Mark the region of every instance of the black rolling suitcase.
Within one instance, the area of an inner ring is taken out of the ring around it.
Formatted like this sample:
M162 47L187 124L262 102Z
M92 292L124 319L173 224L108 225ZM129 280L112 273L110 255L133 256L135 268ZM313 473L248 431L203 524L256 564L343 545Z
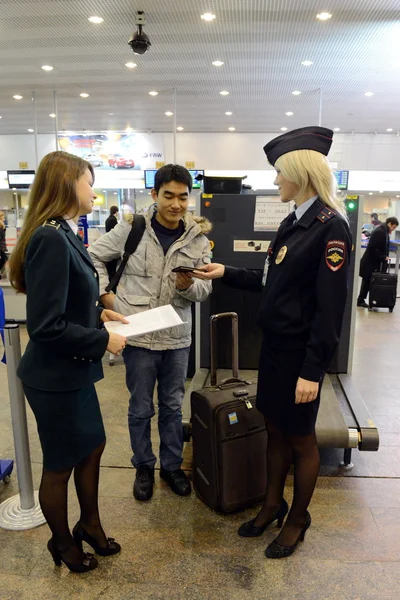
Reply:
M393 274L382 272L373 272L371 279L369 295L369 309L376 308L388 308L390 312L392 312L396 303L397 289L398 278L397 274Z
M211 507L227 513L238 510L262 500L265 494L266 482L266 454L267 436L264 419L255 407L256 383L250 383L238 378L238 317L236 313L223 313L211 317L210 327L211 331L211 386L192 393L191 398L192 431L193 441L193 483L198 496ZM216 326L219 319L227 317L232 319L232 346L233 350L232 363L233 377L217 384L216 349Z

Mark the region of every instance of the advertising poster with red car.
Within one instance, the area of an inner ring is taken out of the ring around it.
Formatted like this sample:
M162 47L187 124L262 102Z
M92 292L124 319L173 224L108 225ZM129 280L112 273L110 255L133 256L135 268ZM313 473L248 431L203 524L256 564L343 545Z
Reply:
M145 134L118 132L94 133L76 133L68 132L68 134L59 134L58 137L60 149L83 158L92 164L95 169L133 169L137 170L154 169L157 162L164 162L163 138L161 134Z

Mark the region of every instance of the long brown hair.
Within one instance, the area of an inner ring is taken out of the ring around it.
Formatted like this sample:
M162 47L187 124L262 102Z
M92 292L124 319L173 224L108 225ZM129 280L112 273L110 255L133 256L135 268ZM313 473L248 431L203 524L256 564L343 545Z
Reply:
M67 216L73 218L79 213L79 202L76 192L76 183L88 168L94 177L93 165L78 157L62 151L56 151L48 154L43 158L38 168L29 196L29 206L26 213L22 230L9 261L9 279L14 288L19 292L26 293L24 271L24 263L27 246L35 230L49 219Z

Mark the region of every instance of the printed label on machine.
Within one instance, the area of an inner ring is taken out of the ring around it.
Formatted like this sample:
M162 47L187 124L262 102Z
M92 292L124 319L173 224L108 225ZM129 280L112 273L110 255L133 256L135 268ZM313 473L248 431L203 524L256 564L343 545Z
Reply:
M288 216L290 212L291 206L289 203L283 204L278 197L257 196L256 202L254 222L254 231L264 231L277 230L284 218Z
M234 240L233 245L233 252L258 252L265 253L267 252L271 242L264 240Z

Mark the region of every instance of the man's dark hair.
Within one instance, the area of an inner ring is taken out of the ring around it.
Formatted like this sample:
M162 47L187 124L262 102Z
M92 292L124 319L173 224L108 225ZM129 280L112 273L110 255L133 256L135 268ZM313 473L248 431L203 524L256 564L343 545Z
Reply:
M159 169L156 173L155 176L154 188L157 194L158 194L161 187L165 184L175 181L183 184L187 186L189 190L189 194L192 190L193 183L191 175L187 169L179 165L171 164L167 164Z
M378 214L374 212L375 213L371 213L371 218L378 218Z
M395 217L390 217L386 219L386 224L394 225L399 226L399 222L397 218Z
M119 210L118 206L113 205L113 206L110 207L110 215L115 215Z

